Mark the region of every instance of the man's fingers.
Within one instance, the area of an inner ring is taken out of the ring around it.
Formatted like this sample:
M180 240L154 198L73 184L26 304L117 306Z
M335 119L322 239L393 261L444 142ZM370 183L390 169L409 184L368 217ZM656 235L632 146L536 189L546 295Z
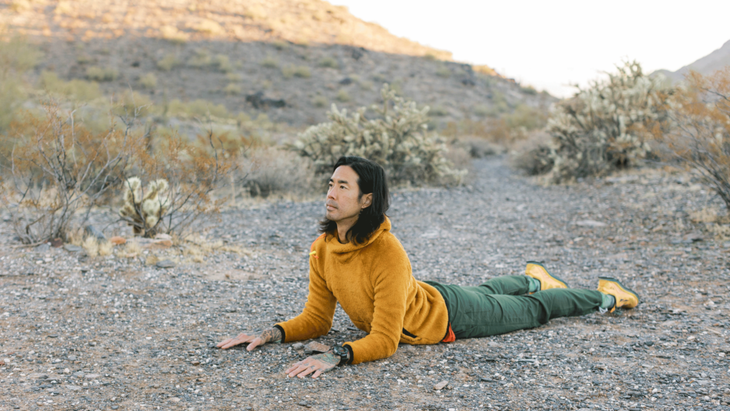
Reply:
M310 366L303 371L301 372L297 375L299 378L303 378L315 371L314 367Z
M216 346L219 348L223 347L225 345L233 339L231 338L229 338L225 340L218 343Z
M291 377L297 376L300 373L309 368L305 365L299 365L292 371L290 372L288 376Z
M251 341L246 349L249 351L251 351L258 346L263 344L263 340L262 339L257 337L258 338L255 338Z
M323 371L320 369L318 369L312 376L312 378L316 378L320 375L321 375Z

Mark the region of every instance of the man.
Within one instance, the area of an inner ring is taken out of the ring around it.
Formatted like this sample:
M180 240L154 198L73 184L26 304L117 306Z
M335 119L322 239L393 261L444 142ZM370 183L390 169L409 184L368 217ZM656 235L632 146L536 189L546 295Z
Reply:
M316 338L327 334L331 327L337 301L356 326L369 334L360 340L333 347L328 352L312 356L292 365L286 372L290 377L311 375L315 378L339 365L359 363L389 357L395 353L399 343L416 344L430 344L499 334L521 329L537 327L556 317L584 315L598 310L613 312L617 307L632 308L639 304L639 296L615 279L601 277L597 290L569 289L564 281L552 275L539 263L528 262L525 276L508 276L494 278L477 287L464 287L417 280L413 277L409 260L401 244L390 231L391 223L385 214L388 209L388 191L384 170L374 162L358 157L341 157L334 166L325 204L325 218L320 225L321 236L312 244L310 255L310 279L308 300L301 314L258 335L241 334L221 342L216 346L225 349L247 342L249 351L268 342L290 342Z

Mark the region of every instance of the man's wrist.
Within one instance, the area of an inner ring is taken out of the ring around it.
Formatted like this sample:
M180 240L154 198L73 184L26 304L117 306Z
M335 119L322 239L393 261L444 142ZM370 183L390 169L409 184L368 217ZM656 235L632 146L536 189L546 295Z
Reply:
M330 351L335 355L336 355L339 360L337 365L339 366L351 363L351 352L348 346L339 346L337 345L332 347Z

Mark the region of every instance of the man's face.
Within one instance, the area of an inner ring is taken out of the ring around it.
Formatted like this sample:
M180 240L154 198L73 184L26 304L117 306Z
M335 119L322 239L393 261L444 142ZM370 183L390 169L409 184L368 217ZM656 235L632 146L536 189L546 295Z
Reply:
M361 210L371 205L372 197L372 193L364 195L360 197L360 189L358 185L358 175L350 166L340 166L334 172L330 180L327 194L326 205L326 212L325 217L331 221L338 222L343 222L349 219L354 223L357 219Z

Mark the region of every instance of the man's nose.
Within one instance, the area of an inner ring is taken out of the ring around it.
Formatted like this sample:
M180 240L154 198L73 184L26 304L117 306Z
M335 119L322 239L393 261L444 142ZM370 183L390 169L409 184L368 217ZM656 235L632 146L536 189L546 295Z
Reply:
M334 196L335 191L333 187L332 189L329 189L327 193L327 199L335 199L335 194Z

